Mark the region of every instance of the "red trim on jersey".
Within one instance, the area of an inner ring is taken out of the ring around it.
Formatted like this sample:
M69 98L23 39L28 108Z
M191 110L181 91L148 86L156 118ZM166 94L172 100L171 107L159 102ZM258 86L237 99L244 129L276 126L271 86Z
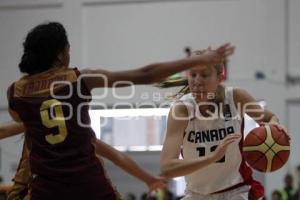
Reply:
M249 166L246 165L248 164L246 164L244 159L242 155L242 161L240 166L239 171L241 175L244 180L245 181L246 181L250 178L252 178L252 171ZM242 122L241 128L242 140L241 138L239 145L241 155L242 153L244 133L244 119L243 117Z
M257 181L253 179L252 174L252 169L247 165L245 161L242 153L244 137L244 123L245 125L244 118L243 117L241 128L242 138L239 144L240 150L240 152L242 156L242 160L239 171L245 182L245 184L250 186L251 187L249 193L248 199L251 200L257 200L262 197L264 196L264 187Z
M238 188L242 186L247 185L245 182L241 182L243 183L239 183L230 187L216 192L210 194L218 194L232 190Z
M244 181L245 182L240 183L225 189L213 193L211 194L216 194L225 192L231 190L232 190L245 185L249 185L250 187L248 199L251 200L257 200L262 197L264 196L264 187L257 181L253 179L252 174L252 170L246 163L242 155L242 160L239 170L240 173ZM244 117L242 120L241 130L242 138L239 144L240 152L242 154L243 142L244 141L243 136L244 138Z

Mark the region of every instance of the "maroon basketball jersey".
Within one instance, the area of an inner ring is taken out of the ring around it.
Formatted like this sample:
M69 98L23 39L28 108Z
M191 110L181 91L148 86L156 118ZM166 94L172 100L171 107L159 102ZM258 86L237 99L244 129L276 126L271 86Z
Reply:
M75 185L98 184L98 193L109 194L116 194L107 177L100 161L96 156L93 141L96 135L90 127L90 120L88 112L91 96L90 92L86 87L83 81L79 82L79 77L80 73L77 69L61 68L54 68L39 74L23 77L9 88L9 103L10 109L16 111L26 127L26 133L31 142L30 161L30 165L33 176L37 175L39 177L56 182Z

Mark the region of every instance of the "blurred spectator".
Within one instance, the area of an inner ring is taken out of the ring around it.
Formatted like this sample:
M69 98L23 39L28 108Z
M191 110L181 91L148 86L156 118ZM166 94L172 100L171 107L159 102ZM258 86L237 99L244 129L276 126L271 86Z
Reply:
M136 200L136 196L132 193L128 193L125 198L125 200Z
M141 200L156 200L156 197L150 196L149 198L147 193L143 193L141 196Z
M0 175L0 200L5 200L6 199L6 195L7 191L11 188L8 186L3 184L2 181L3 183L3 179Z
M278 190L274 190L272 193L271 198L271 200L281 200L281 194Z
M167 189L165 189L164 192L164 199L162 200L173 200L174 196L174 194L170 191Z
M293 186L293 178L291 174L287 174L284 179L284 184L285 184L284 188L280 191L281 193L281 200L293 200L293 198L295 195L297 191Z
M160 190L158 193L157 200L172 200L174 199L174 195L171 191L166 188L164 190Z
M300 200L300 166L297 167L298 182L298 189L295 195L294 196L294 200Z
M293 200L300 200L300 190L298 190L294 196Z

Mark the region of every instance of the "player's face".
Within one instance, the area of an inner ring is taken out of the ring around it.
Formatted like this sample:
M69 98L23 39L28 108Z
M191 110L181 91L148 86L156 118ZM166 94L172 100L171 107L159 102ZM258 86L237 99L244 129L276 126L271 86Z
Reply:
M205 101L209 101L214 99L216 95L215 94L220 83L222 79L221 79L220 75L218 76L215 67L202 66L194 69L189 70L187 73L189 88L191 92L196 99L197 101L201 101L201 102Z

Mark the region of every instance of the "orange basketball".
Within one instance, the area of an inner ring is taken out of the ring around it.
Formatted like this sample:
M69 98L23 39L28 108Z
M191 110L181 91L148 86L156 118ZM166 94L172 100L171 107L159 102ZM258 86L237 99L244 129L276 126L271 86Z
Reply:
M290 151L290 146L289 137L285 133L281 131L273 125L264 125L266 126L261 126L254 129L250 131L250 132L246 137L244 141L243 148L243 154L245 159L250 166L259 171L264 172L271 172L280 169L287 161L289 157Z

